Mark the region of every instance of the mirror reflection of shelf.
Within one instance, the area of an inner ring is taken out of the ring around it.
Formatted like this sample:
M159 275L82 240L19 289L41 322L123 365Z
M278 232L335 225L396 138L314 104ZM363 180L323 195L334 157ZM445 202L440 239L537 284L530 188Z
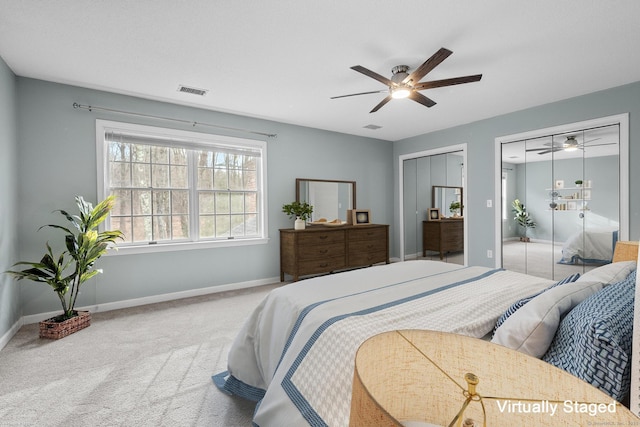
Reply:
M587 204L591 199L591 182L589 182L587 186L582 186L562 188L548 188L544 190L548 192L550 199L545 199L545 202L549 202L549 210L556 211L589 211ZM569 192L573 192L570 194L566 194Z

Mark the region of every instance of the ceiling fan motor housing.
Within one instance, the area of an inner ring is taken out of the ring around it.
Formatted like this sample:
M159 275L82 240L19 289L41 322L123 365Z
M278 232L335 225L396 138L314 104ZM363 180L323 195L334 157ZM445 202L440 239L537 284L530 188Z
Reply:
M402 82L408 75L409 66L405 65L399 65L392 68L392 76L391 81L399 85L403 83Z

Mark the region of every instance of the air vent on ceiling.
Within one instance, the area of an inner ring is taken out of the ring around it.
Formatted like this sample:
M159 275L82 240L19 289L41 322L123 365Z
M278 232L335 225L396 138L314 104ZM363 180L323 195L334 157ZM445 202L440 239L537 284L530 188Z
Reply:
M373 125L375 124L371 124L364 126L364 128L374 130L380 129L383 126Z
M204 96L207 94L208 90L204 89L196 88L183 85L179 85L178 90L179 92L192 94L200 96Z

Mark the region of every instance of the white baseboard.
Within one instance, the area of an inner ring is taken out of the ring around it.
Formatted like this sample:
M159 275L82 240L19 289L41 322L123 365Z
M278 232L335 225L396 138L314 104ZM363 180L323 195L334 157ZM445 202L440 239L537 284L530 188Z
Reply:
M242 289L255 287L279 282L279 277L270 278L222 285L157 295L107 303L78 307L78 310L87 310L93 313L120 309L174 300L222 292ZM39 322L60 314L60 310L55 312L41 313L24 316L19 320L20 325L10 336L8 331L5 335L9 335L7 342L17 331L22 324L30 324ZM0 342L0 350L3 346L1 340Z
M6 346L11 339L18 331L22 326L24 324L22 316L18 321L16 321L12 327L1 337L0 338L0 350Z

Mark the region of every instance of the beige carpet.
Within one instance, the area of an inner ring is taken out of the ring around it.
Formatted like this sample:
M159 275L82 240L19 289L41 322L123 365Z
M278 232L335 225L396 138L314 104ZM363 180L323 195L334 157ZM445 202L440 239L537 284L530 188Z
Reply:
M231 342L247 317L269 291L279 284L95 314L89 328L57 341L38 339L38 324L23 326L0 353L0 426L250 426L254 405L244 400L224 395L212 384L211 375L226 370L227 355Z
M510 241L505 241L503 244L503 268L548 279L560 280L574 273L583 273L597 267L594 265L566 265L557 263L562 257L562 247L559 245L553 245L549 243Z

